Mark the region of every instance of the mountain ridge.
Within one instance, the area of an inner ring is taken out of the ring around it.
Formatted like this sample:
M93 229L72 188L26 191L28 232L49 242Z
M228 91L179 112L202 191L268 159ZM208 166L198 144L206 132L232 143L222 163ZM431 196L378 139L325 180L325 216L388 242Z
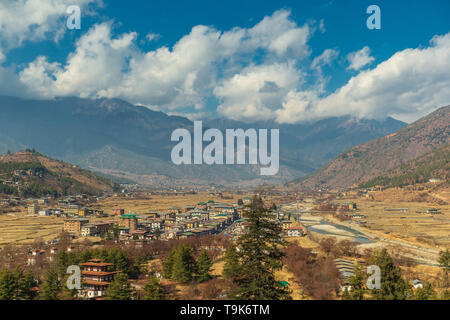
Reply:
M272 177L261 177L257 166L231 166L186 165L176 166L170 160L171 149L176 143L170 141L171 132L179 128L185 128L192 132L193 122L186 118L168 115L159 111L154 111L142 106L135 106L120 99L101 99L61 98L50 100L28 100L12 97L0 96L0 153L9 150L15 151L27 148L34 148L45 154L101 173L116 172L130 173L133 177L158 176L157 180L169 184L193 181L200 184L229 184L269 182L274 183L283 183L312 172L343 150L371 139L394 132L407 124L394 119L381 121L340 117L324 119L316 122L291 125L280 125L273 122L259 122L248 124L226 120L203 120L204 131L209 127L218 128L280 128L280 173ZM142 178L139 182L145 184L147 180ZM148 184L154 183L149 179Z
M363 183L374 177L384 174L390 169L409 161L450 143L450 106L446 106L439 109L394 133L369 141L364 144L357 145L341 153L334 159L311 175L292 181L289 185L297 185L302 188L310 189L325 188L347 188L353 185Z

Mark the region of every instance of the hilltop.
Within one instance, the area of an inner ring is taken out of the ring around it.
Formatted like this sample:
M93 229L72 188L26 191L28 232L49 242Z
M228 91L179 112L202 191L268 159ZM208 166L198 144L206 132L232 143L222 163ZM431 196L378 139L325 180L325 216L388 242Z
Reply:
M351 148L340 154L336 158L320 169L307 177L293 181L291 185L296 185L302 188L309 189L326 188L339 189L361 184L380 175L386 174L389 170L449 144L450 140L450 106L443 107L394 133ZM419 161L416 165L419 166Z
M81 193L96 194L107 191L111 192L117 188L116 184L110 180L99 176L87 170L82 169L77 166L47 157L37 152L28 150L0 156L0 193L15 195L19 195L25 197L34 197L48 195L58 196L65 195L72 195Z

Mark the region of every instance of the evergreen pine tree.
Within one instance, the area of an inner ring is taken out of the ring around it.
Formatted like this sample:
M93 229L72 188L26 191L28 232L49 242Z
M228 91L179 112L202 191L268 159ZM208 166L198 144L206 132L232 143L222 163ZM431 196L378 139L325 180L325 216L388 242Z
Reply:
M351 299L354 300L363 300L364 298L364 291L365 293L364 284L364 277L362 272L359 269L355 271L355 275L349 278L349 284L351 287L351 289L349 294Z
M371 258L371 264L379 266L381 270L381 289L375 289L373 290L375 298L379 300L406 300L408 293L408 287L407 283L403 280L401 274L401 270L394 263L392 259L385 248L379 252L374 254Z
M225 254L225 261L222 273L222 275L224 279L228 279L236 277L239 275L240 266L239 265L239 258L238 254L234 245L230 245L227 249L226 253Z
M131 300L132 296L132 289L129 283L128 282L128 277L125 273L121 273L116 275L114 279L110 284L106 292L106 299L109 300Z
M193 249L187 244L181 244L176 250L173 259L172 280L182 283L187 283L193 279L193 273L195 273L195 261L193 255Z
M199 282L203 282L208 280L211 279L210 271L213 264L212 260L210 258L205 250L202 250L197 260L197 279Z
M163 265L163 276L168 279L172 279L172 275L174 260L175 250L171 250L165 259Z
M58 277L57 271L54 269L50 269L46 274L44 281L41 287L40 298L42 300L57 300L58 293L60 292L62 288L59 280Z
M16 299L23 300L31 300L35 298L36 294L37 293L31 289L36 286L36 281L33 274L30 270L24 273L21 268L17 268L15 271L14 275L16 280L17 286Z
M156 277L157 276L152 276L149 281L149 283L144 286L144 293L143 300L164 300L166 297L165 291L163 287L161 285Z
M239 237L237 244L239 261L241 265L239 275L232 281L238 286L231 295L234 298L248 300L274 300L291 299L288 289L279 285L275 278L274 272L282 268L282 259L284 255L282 247L286 246L286 242L281 239L281 227L275 220L273 215L264 207L261 199L254 197L249 212L246 217L249 224L248 231Z
M437 298L437 294L432 285L430 284L432 283L425 283L423 287L424 288L419 288L415 291L414 298L417 300L436 300Z
M443 271L444 275L445 286L448 287L449 285L449 275L448 277L450 270L450 252L448 249L445 251L441 251L439 255L439 261L438 259L439 265Z
M64 251L62 251L57 254L56 261L57 268L59 277L63 278L66 274L67 267L69 266L69 258L66 252Z
M4 269L0 271L0 300L12 300L16 298L17 286L18 285L16 279L12 273L7 269Z

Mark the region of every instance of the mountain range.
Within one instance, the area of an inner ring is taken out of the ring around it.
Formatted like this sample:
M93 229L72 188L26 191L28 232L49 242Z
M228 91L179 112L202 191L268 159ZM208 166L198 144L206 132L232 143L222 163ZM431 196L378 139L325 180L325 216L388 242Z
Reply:
M370 180L374 182L384 180L388 177L375 178L387 174L392 177L398 177L390 182L394 182L402 176L411 174L421 180L434 177L440 173L444 174L448 159L443 160L448 154L445 147L450 143L450 105L441 108L392 134L381 137L353 147L341 153L322 168L307 176L293 181L290 185L306 189L340 189L358 185L363 185ZM445 148L439 151L432 152L440 148ZM406 179L403 183L409 183Z
M390 118L383 120L356 119L351 117L337 117L296 124L278 124L274 122L263 122L247 123L223 119L203 120L203 128L232 129L243 128L267 129L276 128L280 129L280 171L276 176L260 177L258 165L185 165L175 166L170 159L171 149L176 143L170 141L171 132L178 128L186 128L192 132L194 123L185 117L173 116L141 106L136 106L119 99L100 99L58 98L50 100L27 100L14 97L0 96L0 153L13 152L29 148L33 148L46 155L78 165L86 169L146 185L201 184L228 185L233 184L253 184L263 182L281 183L310 174L331 160L342 151L354 146L376 138L391 134L406 126L406 123Z

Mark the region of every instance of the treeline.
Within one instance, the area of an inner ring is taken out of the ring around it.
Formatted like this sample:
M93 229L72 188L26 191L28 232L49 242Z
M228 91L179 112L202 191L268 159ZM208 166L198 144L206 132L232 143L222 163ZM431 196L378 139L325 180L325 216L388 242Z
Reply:
M368 265L377 265L381 271L381 285L380 289L368 289L367 286L368 275L362 267L357 269L354 276L349 279L350 290L344 290L342 298L345 300L436 300L440 299L445 300L450 300L450 292L448 289L448 278L449 254L448 250L440 253L440 263L446 275L447 280L444 284L444 288L440 295L434 286L430 282L425 282L422 287L414 290L403 277L401 269L395 264L393 259L388 253L386 249L382 249L373 253L367 261Z
M377 186L394 187L402 187L419 183L426 183L432 178L438 178L446 181L450 181L450 146L446 146L434 151L393 169L389 170L387 174L379 176L359 185L359 188L369 188Z
M163 273L165 278L184 284L194 281L199 282L203 282L212 278L211 274L210 274L213 263L206 250L202 250L200 254L196 257L194 255L194 249L189 244L184 243L172 250L165 259L163 267Z
M14 272L12 272L7 269L2 269L0 272L0 300L31 300L35 298L37 294L36 288L37 282L32 272L28 270L29 271L24 272L21 268L16 268Z
M44 166L39 162L1 162L0 165L0 173L5 174L9 174L17 170L22 170L26 171L31 170L36 173L44 173L48 172L48 171L45 166Z
M1 183L0 184L0 194L13 195L17 196L19 193L17 188Z

